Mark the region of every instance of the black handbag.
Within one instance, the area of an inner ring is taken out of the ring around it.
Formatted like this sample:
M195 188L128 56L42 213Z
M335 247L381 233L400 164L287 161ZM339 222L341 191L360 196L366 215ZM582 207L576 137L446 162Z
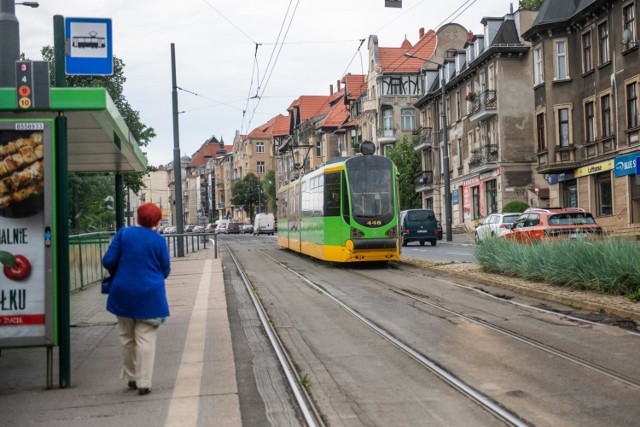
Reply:
M101 293L104 294L109 294L111 287L113 278L111 276L107 276L102 279L101 288Z

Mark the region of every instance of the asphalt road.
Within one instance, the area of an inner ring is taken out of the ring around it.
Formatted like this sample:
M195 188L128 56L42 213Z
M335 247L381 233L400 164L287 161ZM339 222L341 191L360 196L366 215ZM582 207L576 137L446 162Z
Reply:
M474 254L474 246L470 243L453 243L439 240L436 246L425 245L421 246L418 244L412 243L401 248L401 258L413 258L426 259L441 262L476 262Z

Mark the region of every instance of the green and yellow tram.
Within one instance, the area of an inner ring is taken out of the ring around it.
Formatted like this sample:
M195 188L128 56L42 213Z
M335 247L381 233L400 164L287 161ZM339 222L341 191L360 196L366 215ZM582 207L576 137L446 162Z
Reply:
M277 241L279 246L303 253L321 260L344 263L353 262L388 261L399 260L398 218L398 200L396 184L397 169L393 162L386 157L374 155L360 155L355 157L334 159L322 167L279 189L278 194L278 226Z

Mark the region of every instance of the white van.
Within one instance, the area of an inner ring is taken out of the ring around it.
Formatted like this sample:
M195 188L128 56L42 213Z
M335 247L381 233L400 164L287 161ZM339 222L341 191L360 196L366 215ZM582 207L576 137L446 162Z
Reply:
M271 213L258 213L255 217L253 231L254 235L265 234L273 235L275 230L274 226L275 222L274 215Z

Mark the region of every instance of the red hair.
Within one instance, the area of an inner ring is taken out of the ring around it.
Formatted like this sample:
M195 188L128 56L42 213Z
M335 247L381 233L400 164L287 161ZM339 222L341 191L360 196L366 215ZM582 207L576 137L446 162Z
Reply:
M140 205L137 211L137 218L138 224L142 226L147 228L151 228L155 227L159 223L162 216L162 211L156 204L152 203L145 203Z

